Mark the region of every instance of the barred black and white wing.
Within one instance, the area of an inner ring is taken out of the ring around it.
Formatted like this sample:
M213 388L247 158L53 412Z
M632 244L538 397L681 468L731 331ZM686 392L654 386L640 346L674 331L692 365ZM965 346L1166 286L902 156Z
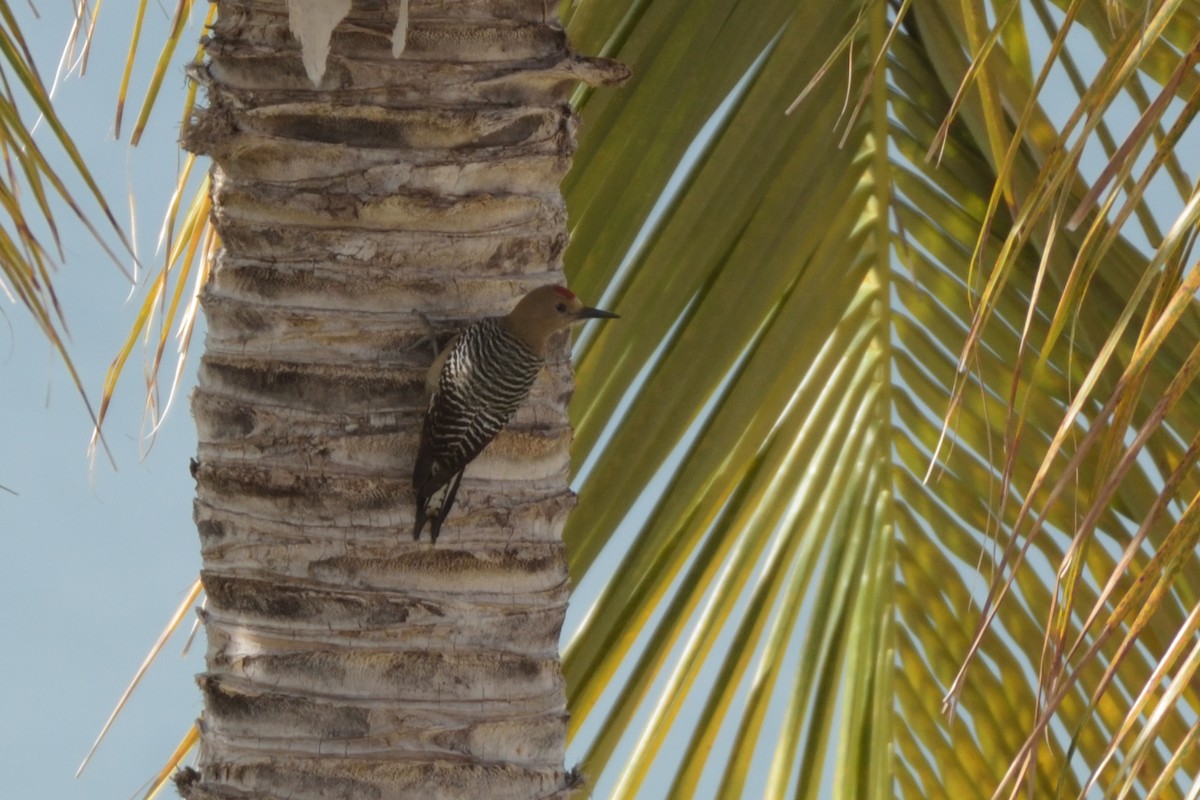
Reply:
M418 538L426 520L430 521L432 540L436 541L442 524L453 503L464 469L504 427L528 395L542 365L542 360L507 331L497 318L487 318L471 326L452 341L439 359L442 365L427 411L413 475L417 499L414 539Z

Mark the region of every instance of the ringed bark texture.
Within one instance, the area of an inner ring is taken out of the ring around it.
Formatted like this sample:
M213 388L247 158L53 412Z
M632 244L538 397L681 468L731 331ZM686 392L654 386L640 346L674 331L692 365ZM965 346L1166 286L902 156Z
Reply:
M570 431L564 414L571 387L566 339L557 344L531 398L511 425L468 470L438 545L412 541L413 500L410 477L424 407L423 380L433 356L426 318L442 337L476 317L506 313L521 294L545 282L559 282L567 237L559 181L570 164L574 121L565 99L577 81L618 81L622 67L571 54L551 3L540 0L411 0L406 48L398 60L391 55L400 2L356 2L334 32L323 83L311 85L283 1L221 0L204 63L192 75L207 88L207 103L184 134L187 148L212 156L213 217L224 246L203 299L209 330L193 406L199 437L195 515L202 545L208 646L199 762L177 778L186 798L523 798L567 796L575 779L563 768L566 712L557 647L568 591L561 531L573 499L566 485Z

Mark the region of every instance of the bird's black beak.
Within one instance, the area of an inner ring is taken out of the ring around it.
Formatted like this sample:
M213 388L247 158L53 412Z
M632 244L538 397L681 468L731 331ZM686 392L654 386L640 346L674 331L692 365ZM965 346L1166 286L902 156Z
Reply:
M576 313L576 317L580 319L604 319L619 318L619 314L591 307L583 307Z

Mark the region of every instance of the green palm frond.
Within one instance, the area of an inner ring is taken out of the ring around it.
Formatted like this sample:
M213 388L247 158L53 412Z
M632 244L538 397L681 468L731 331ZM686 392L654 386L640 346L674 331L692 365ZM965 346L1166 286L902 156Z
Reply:
M565 653L575 741L588 769L631 797L650 773L680 794L814 796L828 774L839 796L990 797L995 791L1078 797L1093 774L1109 796L1172 795L1197 768L1194 633L1197 597L1182 574L1195 566L1197 527L1200 322L1194 254L1198 191L1175 151L1195 115L1196 4L1170 3L1106 14L1096 4L924 3L709 3L577 3L568 24L577 48L626 60L635 78L623 92L582 96L581 149L567 186L573 226L567 265L580 292L616 306L626 321L580 341L576 402L580 505L568 534L576 580L601 567L609 577ZM1047 78L1028 26L1046 27L1048 61L1074 81L1082 99L1061 130L1052 120ZM1160 169L1180 198L1180 217L1163 220L1146 201L1147 186ZM1079 173L1079 153L1098 141L1111 166L1091 187ZM1065 42L1085 32L1108 60L1084 70ZM1106 109L1125 97L1143 116L1123 140ZM783 111L821 69L828 69L789 117ZM1128 221L1151 245L1139 248L1121 235Z

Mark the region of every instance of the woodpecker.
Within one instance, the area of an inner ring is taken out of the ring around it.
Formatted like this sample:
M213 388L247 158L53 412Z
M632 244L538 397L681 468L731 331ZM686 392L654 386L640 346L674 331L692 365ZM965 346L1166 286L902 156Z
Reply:
M413 485L416 492L416 510L413 537L418 540L427 519L430 523L431 539L436 543L441 527L455 499L464 469L508 422L529 394L544 361L548 339L556 332L582 320L616 318L616 314L583 305L573 293L560 285L546 285L528 292L507 316L481 319L456 335L436 358L426 378L426 389L430 396L413 474Z

